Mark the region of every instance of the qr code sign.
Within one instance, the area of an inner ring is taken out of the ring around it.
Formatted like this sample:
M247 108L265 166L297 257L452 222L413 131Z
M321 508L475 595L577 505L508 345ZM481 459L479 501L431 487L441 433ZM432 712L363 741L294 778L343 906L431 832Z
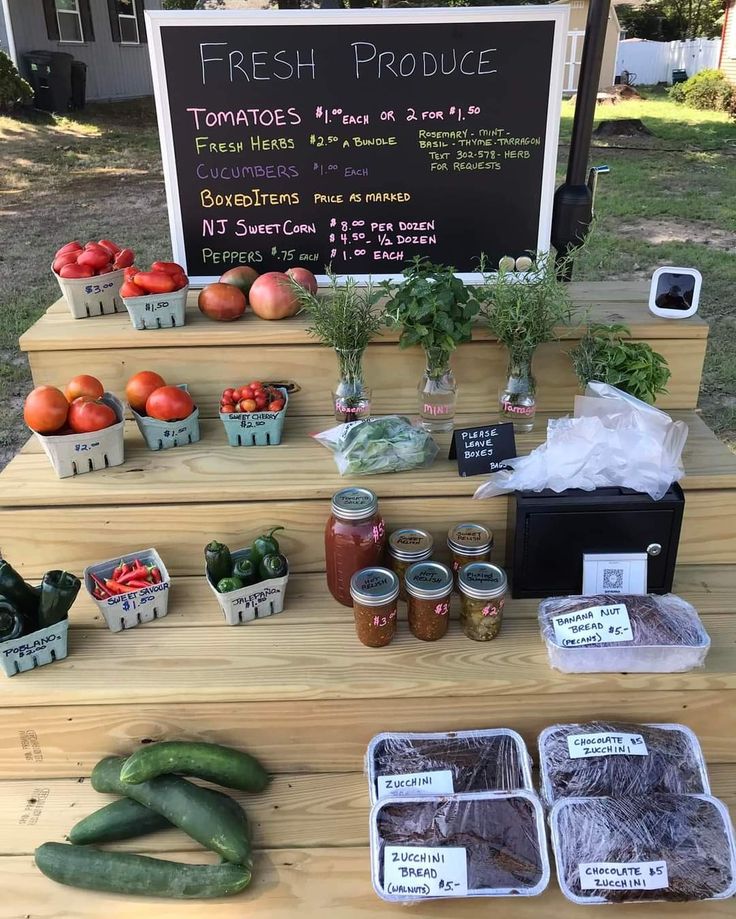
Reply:
M606 568L603 572L603 591L615 591L623 589L624 573L624 568Z

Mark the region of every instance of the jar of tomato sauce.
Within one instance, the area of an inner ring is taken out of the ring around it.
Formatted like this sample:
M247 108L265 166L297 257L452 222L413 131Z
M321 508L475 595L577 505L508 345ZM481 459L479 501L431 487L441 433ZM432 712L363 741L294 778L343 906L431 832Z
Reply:
M353 605L350 588L351 580L354 574L361 569L381 566L386 548L386 528L379 512L377 496L369 489L357 487L348 487L337 492L332 498L331 513L325 528L325 547L327 584L331 594L339 602L349 608Z

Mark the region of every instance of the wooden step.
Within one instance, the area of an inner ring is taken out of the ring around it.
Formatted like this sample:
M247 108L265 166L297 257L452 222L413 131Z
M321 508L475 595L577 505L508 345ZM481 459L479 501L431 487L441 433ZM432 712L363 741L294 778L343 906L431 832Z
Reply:
M81 571L86 565L155 544L172 575L192 575L201 572L203 544L217 537L235 546L247 544L254 534L278 523L287 527L283 542L294 571L321 571L324 567L322 536L331 494L348 484L362 484L377 490L388 527L423 525L434 534L440 558L444 557L447 526L461 519L477 519L495 530L497 559L506 561L507 496L476 502L471 496L484 477L459 478L456 464L447 459L447 437L438 437L442 449L433 467L414 472L364 477L340 478L330 452L308 437L309 420L287 418L284 444L261 448L231 448L221 442L224 435L218 420L203 421L201 442L161 453L147 450L135 425L129 424L125 465L60 481L35 440L0 473L0 512L4 553L27 577L39 577L51 566ZM673 413L687 422L691 431L684 455L686 500L679 564L730 564L736 560L736 532L731 524L736 512L736 458L709 430L694 412ZM545 437L544 417L531 435L519 435L519 453L529 451ZM49 507L66 508L49 515Z
M126 380L137 370L150 369L160 372L170 382L186 382L204 413L215 414L223 388L256 379L295 379L302 388L289 407L291 415L322 415L330 402L330 386L338 379L334 352L319 345L307 335L307 320L301 316L282 322L265 322L250 314L236 323L213 323L201 315L194 304L196 293L190 294L187 326L141 333L132 328L127 313L74 321L60 300L21 338L21 348L27 351L35 383L63 384L81 371L99 376L110 390L122 396ZM692 409L696 408L708 327L700 317L674 322L649 315L646 304L648 288L643 282L572 283L571 294L593 321L628 323L635 339L648 341L667 358L673 375L659 403L663 408ZM398 350L395 332L388 332L368 349L365 365L366 378L373 391L375 412L416 412L416 386L425 367L421 349ZM484 413L497 404L499 389L506 380L506 352L480 324L472 342L461 346L453 364L459 385L459 410ZM580 335L581 326L559 329L565 340L541 346L535 359L540 411L568 411L578 387L567 353Z
M252 886L245 892L229 899L202 901L156 900L101 894L61 887L40 875L30 856L0 857L0 883L5 894L0 902L0 919L141 919L201 919L206 915L208 919L277 919L324 919L329 916L335 919L405 919L407 906L380 901L371 887L368 848L361 847L338 848L304 848L268 850L257 855ZM510 919L567 919L582 912L561 895L553 873L549 888L540 896L498 900L474 899L433 902L410 907L412 919L482 919L492 913ZM641 919L643 907L648 919L735 919L736 899L696 903L615 904L618 919ZM215 861L207 853L169 852L168 859L200 863Z

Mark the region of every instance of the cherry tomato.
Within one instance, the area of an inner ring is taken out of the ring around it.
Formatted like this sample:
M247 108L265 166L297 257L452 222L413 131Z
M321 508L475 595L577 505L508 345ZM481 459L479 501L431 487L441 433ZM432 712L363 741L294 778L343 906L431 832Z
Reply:
M78 241L73 241L68 243L63 246L55 253L55 257L57 257L68 252L76 251L77 252L81 252L83 247Z
M265 408L267 404L267 399L265 395L255 395L255 402L258 409L261 410Z
M161 271L172 275L185 274L185 270L179 263L163 261L156 261L151 266L151 271Z
M77 258L77 251L69 251L56 257L52 266L54 272L59 273L60 271L65 265L76 264Z
M135 254L131 248L124 248L115 255L113 266L114 270L125 268L132 266L135 259Z
M135 284L142 288L149 294L161 294L175 291L175 284L173 278L168 273L157 271L151 271L138 273L133 280Z
M257 407L256 402L252 399L244 399L239 404L240 411L249 413L255 411Z
M118 254L121 250L119 246L113 242L105 239L100 239L98 245L108 251L112 257Z
M146 291L131 280L125 280L120 289L120 296L123 298L130 298L144 296L146 295Z
M109 253L104 250L97 251L90 248L81 253L77 260L77 264L81 266L86 266L95 270L99 270L106 267L109 263L110 259Z
M220 408L220 412L225 413L235 413L237 410L235 404L231 403L223 403Z
M268 412L280 412L284 406L284 402L280 400L273 400L268 406Z
M254 395L252 387L247 385L240 388L240 399L252 399Z
M249 384L254 391L258 389L263 389L263 384L259 381L253 381Z
M60 269L59 274L62 278L72 279L89 278L94 276L94 269L84 265L75 264L66 265Z
M224 390L222 396L222 402L232 403L235 397L235 393L233 389L229 388Z

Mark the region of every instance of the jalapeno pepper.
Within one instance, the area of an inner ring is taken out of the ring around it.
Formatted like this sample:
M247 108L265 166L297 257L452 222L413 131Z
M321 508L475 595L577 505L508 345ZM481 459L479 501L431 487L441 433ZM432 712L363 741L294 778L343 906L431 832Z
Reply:
M229 548L225 545L216 541L212 541L205 548L206 570L211 583L218 585L221 580L230 577L233 565Z
M288 571L288 563L286 558L281 554L270 554L261 560L259 566L259 574L261 579L265 580L284 577Z
M273 535L276 531L284 530L284 526L276 526L266 533L256 538L253 543L251 549L254 557L259 561L270 555L277 555L280 551L279 543Z
M67 571L53 570L45 574L42 581L38 616L40 629L55 624L67 618L69 610L74 602L81 587L81 580Z
M232 573L232 576L240 579L244 585L253 583L256 579L257 567L250 558L242 557L235 562Z
M221 579L217 584L217 590L221 593L227 593L241 589L244 585L242 581L239 577L230 576Z

